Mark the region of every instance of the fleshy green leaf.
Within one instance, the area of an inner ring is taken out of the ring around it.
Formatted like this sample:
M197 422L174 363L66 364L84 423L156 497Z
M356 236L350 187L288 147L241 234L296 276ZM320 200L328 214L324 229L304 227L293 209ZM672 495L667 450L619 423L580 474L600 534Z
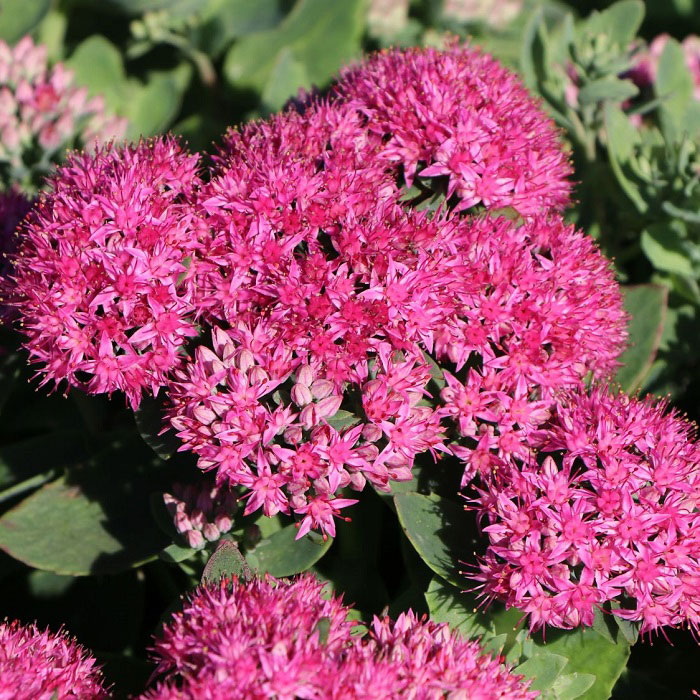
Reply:
M252 569L261 574L266 572L276 577L288 576L308 570L312 566L323 556L332 544L332 539L328 538L324 541L318 533L312 532L298 540L295 539L298 531L294 524L285 527L268 537L263 539L252 551L246 552L246 558Z
M688 253L683 244L683 236L684 228L682 223L677 221L667 221L649 225L642 233L640 243L644 253L656 269L690 277L694 276L693 266Z
M551 687L568 663L567 657L552 653L542 653L534 656L519 665L514 670L514 674L523 675L533 680L530 687L533 690L545 691Z
M239 549L236 543L229 539L222 539L219 543L215 551L209 559L204 569L201 582L204 584L212 584L217 583L223 577L230 577L234 575L243 578L248 579L252 577L252 573L248 564Z
M447 622L453 630L457 630L466 638L495 636L495 627L488 614L478 610L475 597L471 594L463 592L438 577L433 577L425 594L425 598L429 609L431 619L437 622Z
M595 676L591 674L577 673L566 673L558 676L552 685L549 692L553 700L574 700L581 697L592 687L596 680Z
M325 419L328 424L337 431L339 431L356 425L361 420L353 413L346 410L340 409L332 416L326 419Z
M432 570L447 581L459 587L465 583L459 572L461 562L470 558L474 547L470 547L470 534L475 528L473 520L459 504L443 498L429 497L416 493L402 493L394 495L394 501L400 523L409 540L423 560Z
M179 440L172 429L160 434L165 426L164 420L165 414L165 401L158 398L144 397L138 409L134 414L137 429L146 444L161 458L167 460L175 453L180 445Z
M149 493L161 487L165 470L153 464L150 451L143 445L127 445L110 448L94 458L88 466L77 469L38 490L0 518L0 547L10 555L35 568L70 575L84 575L119 572L152 559L167 543L167 538L155 527L150 513Z
M655 359L662 336L668 301L668 288L658 285L637 285L639 286L623 287L625 309L630 316L629 328L629 346L620 359L622 364L616 375L616 380L626 392L633 392L641 386Z
M607 34L612 41L621 47L626 48L633 39L641 25L645 12L644 3L640 0L620 0L601 12L594 12L586 22L586 30L593 34Z
M675 39L669 38L665 45L659 60L654 86L655 92L658 97L663 99L660 109L661 119L665 137L669 141L677 140L685 130L686 114L693 99L693 78L686 64L682 47Z
M604 101L621 102L637 95L639 91L632 81L626 79L622 80L618 78L608 76L588 83L581 88L578 94L578 99L581 105L586 105Z
M51 0L3 0L0 4L0 39L13 44L36 27L50 8Z
M580 628L572 631L553 632L557 636L552 638L552 630L548 631L548 640L546 644L537 643L541 651L560 655L568 659L566 674L577 673L595 675L595 681L581 697L587 700L607 700L610 696L613 687L625 668L630 654L630 646L620 635L614 645L590 628Z
M286 48L292 52L295 59L303 67L309 82L305 84L287 84L288 95L295 94L299 87L309 87L312 83L322 87L340 67L359 52L364 16L364 0L345 0L341 2L328 2L324 0L298 0L293 9L277 28L248 35L233 45L226 56L223 68L227 80L235 87L253 89L259 92L264 91L279 60L279 54ZM296 80L301 74L300 68L287 74ZM283 88L279 84L275 89L278 100Z
M171 544L163 549L159 554L160 559L168 563L178 563L186 560L194 556L199 551L188 547L183 547L176 544Z

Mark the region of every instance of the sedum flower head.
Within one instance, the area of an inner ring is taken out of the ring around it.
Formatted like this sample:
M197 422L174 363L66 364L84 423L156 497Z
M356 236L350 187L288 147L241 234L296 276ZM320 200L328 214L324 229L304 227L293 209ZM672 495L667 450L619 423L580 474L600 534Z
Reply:
M57 160L65 149L92 146L123 137L127 122L105 114L103 98L99 97L89 99L86 88L74 86L72 72L59 63L53 66L48 65L45 45L35 45L30 37L26 36L13 47L0 40L0 185L8 186L17 182L30 189L37 185L39 177L47 172L51 163Z
M90 700L108 697L101 673L94 658L64 632L53 634L47 630L42 632L35 625L23 626L17 621L5 621L0 626L0 698L11 700L46 700L72 698Z
M378 156L388 167L401 168L409 187L418 174L421 178L443 176L448 180L447 195L458 197L457 210L467 209L477 204L490 208L512 207L525 217L551 208L561 209L569 202L570 183L566 180L571 170L553 124L515 76L490 56L453 41L443 51L433 48L396 49L376 54L367 61L343 71L336 92L366 118L369 131L385 143Z
M527 612L533 630L545 624L567 628L593 624L594 613L604 605L620 618L641 623L641 633L656 631L665 626L688 626L697 632L700 625L700 512L700 445L695 441L694 428L673 413L667 413L665 404L595 389L589 393L575 392L562 395L550 420L529 437L533 458L505 457L474 501L490 543L474 579L481 582L485 598L498 598Z
M38 364L43 383L64 381L91 394L124 391L133 407L137 407L143 391L156 393L170 370L179 363L182 344L195 334L192 273L201 235L201 224L188 201L199 184L196 156L189 155L172 138L161 138L131 146L109 147L92 155L73 154L51 179L51 192L42 196L23 228L21 246L15 260L13 301L23 316L22 328L31 360Z
M210 343L200 346L171 383L171 421L185 447L197 453L202 469L216 469L218 481L249 488L246 514L260 507L266 515L294 512L301 517L299 536L314 528L335 534L334 517L354 500L337 496L343 487L361 490L367 481L386 491L390 480L408 480L417 454L445 451L445 420L456 419L464 439L488 439L479 422L499 420L505 427L528 430L556 389L581 383L588 372L604 378L614 369L625 335L621 297L609 266L591 242L557 217L534 217L525 224L488 217L465 219L405 211L390 198L370 209L347 200L347 209L321 226L308 220L303 192L289 211L290 222L267 220L285 214L280 191L260 205L266 215L208 200L222 229L239 239L225 263L228 295L211 295L210 313L229 321L214 328ZM440 400L427 389L435 370L428 354L442 367L451 367L438 409L426 399ZM308 166L303 155L295 156L300 171ZM271 192L277 181L272 178L261 190Z
M156 643L155 652L159 662L158 671L167 673L165 680L143 697L152 699L197 698L221 699L233 696L245 699L274 697L344 700L369 697L381 699L412 697L418 700L447 697L500 698L527 699L537 695L493 658L484 653L477 642L464 640L446 626L417 618L411 611L394 620L375 618L367 637L353 636L354 623L347 621L348 610L337 597L322 598L323 585L307 574L292 582L268 578L244 583L235 579L197 591Z

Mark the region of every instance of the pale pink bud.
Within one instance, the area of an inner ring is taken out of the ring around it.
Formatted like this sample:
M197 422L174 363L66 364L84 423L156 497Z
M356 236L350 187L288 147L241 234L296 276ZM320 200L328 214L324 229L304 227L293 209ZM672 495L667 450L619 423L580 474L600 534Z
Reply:
M174 519L174 524L177 531L184 534L192 529L192 524L187 514L183 511L178 510L175 514Z
M204 536L207 540L212 542L218 540L222 534L214 523L208 523L203 527L202 531Z
M325 418L332 417L339 410L343 400L343 396L333 395L335 396L330 396L323 399L316 404L316 410L319 418Z
M309 365L304 365L300 367L297 373L297 383L305 386L310 387L313 381L314 377L313 371Z
M258 366L253 366L249 371L248 375L249 381L251 385L263 384L269 380L269 375L262 367Z
M311 392L314 398L318 400L323 399L330 395L334 389L334 385L330 380L318 379L311 384Z
M310 404L303 408L299 415L299 423L308 430L317 424L319 417L316 404Z
M312 402L312 394L308 386L301 383L296 383L291 390L291 399L297 406L302 407Z
M383 433L382 429L378 425L371 423L367 423L363 428L362 432L362 436L364 440L371 443L375 442L381 438Z
M215 517L214 522L216 526L221 533L225 533L231 530L233 525L233 521L228 515L224 514L220 514Z
M189 530L185 536L189 546L194 549L202 549L205 545L205 540L203 535L201 531L197 530Z
M204 406L197 406L193 411L194 417L200 422L206 425L211 423L218 418L217 417L216 413L212 410Z
M284 433L284 438L287 443L294 445L300 443L303 437L303 431L301 427L296 425L293 425L286 429Z
M204 515L201 510L196 509L192 511L190 518L193 528L197 529L201 529L206 525L207 521Z
M237 366L241 371L245 372L255 365L255 359L251 351L245 348L240 351L237 360Z
M361 491L363 490L366 484L366 479L364 475L360 472L354 472L350 474L350 485L354 490Z

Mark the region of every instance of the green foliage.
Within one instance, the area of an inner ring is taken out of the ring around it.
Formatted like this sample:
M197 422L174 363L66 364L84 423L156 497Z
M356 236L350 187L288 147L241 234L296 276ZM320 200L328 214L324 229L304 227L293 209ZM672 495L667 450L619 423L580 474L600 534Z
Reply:
M165 481L162 469L156 468L146 451L138 446L117 443L56 480L44 486L0 517L0 547L12 556L35 568L75 576L118 572L151 560L166 543L163 535L153 528L148 498L149 492Z
M0 39L14 43L36 27L49 10L51 5L51 0L4 0L0 5Z
M639 285L639 286L623 288L625 309L629 316L629 346L620 359L621 366L616 375L616 380L626 392L632 393L641 387L654 362L661 341L668 301L668 288L656 285Z

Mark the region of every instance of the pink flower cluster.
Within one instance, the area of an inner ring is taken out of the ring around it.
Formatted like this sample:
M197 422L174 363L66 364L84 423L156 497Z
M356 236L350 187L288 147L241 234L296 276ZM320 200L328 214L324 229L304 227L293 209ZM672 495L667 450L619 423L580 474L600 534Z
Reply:
M64 633L52 634L48 630L40 632L35 625L23 626L17 621L5 622L0 625L0 698L8 700L45 700L75 698L82 700L95 700L110 697L103 684L103 678L94 658Z
M589 373L602 380L612 372L625 338L621 298L608 265L591 242L546 209L566 203L568 165L553 128L514 77L485 55L454 44L442 53L431 49L386 52L345 73L330 100L308 99L299 108L229 133L209 178L199 178L196 160L170 139L74 157L52 179L53 190L42 199L23 228L23 245L16 259L14 302L23 313L26 345L45 378L96 393L123 391L135 409L143 395L166 385L172 404L170 419L185 448L196 452L202 469L217 471L217 484L249 488L247 510L301 515L299 537L316 527L333 536L335 517L355 500L338 495L345 486L361 491L367 480L386 492L390 480L408 480L417 454L449 452L448 431L455 429L476 448L470 470L489 468L477 463L497 438L504 450L539 420L555 390L579 385ZM430 166L422 174L449 176L448 196L462 203L449 211L419 212L403 205L398 166L411 181L420 162ZM528 217L518 222L492 216L462 217L457 212L481 202L486 207L512 207ZM185 360L185 343L197 334L202 342ZM437 396L444 369L448 388Z
M366 117L368 130L386 143L378 155L389 167L401 169L409 187L417 175L421 178L443 176L448 179L447 196L457 195L456 211L464 210L480 203L489 208L512 207L525 217L568 204L571 184L567 179L571 170L554 125L523 86L517 77L488 55L454 42L444 52L433 48L385 51L374 55L367 62L345 70L340 76L337 93Z
M165 383L168 373L180 362L183 343L196 334L193 271L204 228L189 200L199 184L198 157L187 154L174 139L163 138L117 149L110 147L93 155L73 154L51 179L51 194L42 195L22 229L20 248L14 260L11 301L20 308L31 361L41 363L42 384L51 380L86 389L90 393L124 392L135 409L138 405L144 388L154 393Z
M216 541L233 527L233 517L237 508L236 497L232 492L214 486L206 481L199 485L182 486L177 484L173 486L173 493L163 493L163 500L177 530L186 540L190 548L201 549L208 542Z
M395 621L375 618L370 633L364 638L353 635L355 624L347 619L349 611L337 597L324 598L323 585L307 574L295 580L256 579L247 583L223 580L220 585L198 590L164 630L155 647L159 672L167 672L166 679L142 697L151 699L198 698L310 698L342 700L367 697L382 699L409 697L419 700L445 697L446 693L473 698L536 698L519 677L513 675L495 659L485 654L476 642L465 641L443 625L417 619L411 611Z
M73 83L73 74L60 63L50 67L47 62L46 47L34 44L30 37L26 36L13 47L0 40L0 173L8 166L12 182L23 178L26 170L38 165L45 169L58 149L88 146L124 137L126 121L109 116L105 113L103 99L99 97L89 99L85 88L78 88ZM35 152L38 146L43 162L39 163Z
M472 503L482 521L490 544L473 578L479 582L485 599L500 599L527 612L532 630L546 625L567 628L592 624L596 610L607 604L622 619L641 622L641 632L654 632L665 626L689 626L698 633L700 622L700 445L694 440L693 427L672 413L667 413L665 404L635 399L596 388L590 392L571 392L559 397L551 419L522 443L522 451L498 457L498 469L485 479Z

